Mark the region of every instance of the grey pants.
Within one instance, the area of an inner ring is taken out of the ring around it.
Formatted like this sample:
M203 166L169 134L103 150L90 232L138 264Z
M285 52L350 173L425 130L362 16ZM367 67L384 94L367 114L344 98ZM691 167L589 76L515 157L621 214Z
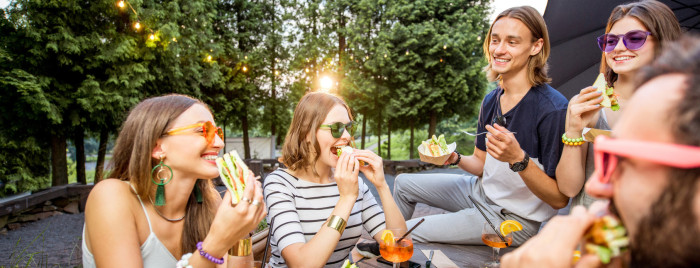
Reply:
M511 219L520 222L523 226L523 231L513 233L513 245L520 245L538 232L541 223L523 218L497 205L487 198L484 193L480 177L457 174L401 174L395 178L393 196L405 219L409 220L412 216L417 203L422 203L449 211L450 213L426 216L424 222L412 232L413 241L427 243L428 242L473 245L483 245L481 238L483 225L486 221L468 197L470 194L485 214L497 228L501 221ZM407 221L407 226L410 228L415 225L420 218Z

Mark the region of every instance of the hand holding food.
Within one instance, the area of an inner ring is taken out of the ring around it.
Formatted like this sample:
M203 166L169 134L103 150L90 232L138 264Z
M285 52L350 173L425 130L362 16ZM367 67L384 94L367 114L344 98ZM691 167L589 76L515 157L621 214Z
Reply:
M425 154L435 157L444 155L450 153L443 134L441 134L438 138L434 134L431 139L422 142Z

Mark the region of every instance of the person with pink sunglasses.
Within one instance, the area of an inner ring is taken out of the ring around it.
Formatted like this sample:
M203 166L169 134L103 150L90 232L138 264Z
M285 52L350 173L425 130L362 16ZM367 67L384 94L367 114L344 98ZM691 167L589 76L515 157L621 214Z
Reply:
M628 231L629 243L629 254L625 254L612 264L627 264L631 267L700 267L700 244L697 240L700 236L700 104L700 36L685 36L677 43L670 44L654 63L640 71L639 81L641 85L627 104L627 110L613 129L613 137L597 137L594 145L595 171L587 183L586 190L591 196L608 200L608 211L621 219ZM502 260L502 267L567 267L572 265L572 255L596 216L605 213L605 201L594 202L589 211L581 206L575 207L570 215L554 217L541 232L516 250L504 256ZM586 254L576 263L576 267L596 267L601 264L595 255Z
M598 88L586 87L570 100L566 116L565 133L562 139L564 146L556 171L557 185L561 193L572 198L571 206L580 205L589 206L595 199L586 194L583 189L586 179L590 177L594 169L592 144L586 144L582 142L565 142L570 140L578 141L582 140L584 128L608 130L615 125L625 108L626 100L631 97L634 90L634 78L640 68L650 63L660 52L666 44L679 38L681 33L679 24L672 10L663 3L653 0L647 0L620 5L614 8L609 18L605 33L597 38L597 45L603 51L600 70L605 76L608 86L613 87L619 104L619 112L602 106L603 97Z

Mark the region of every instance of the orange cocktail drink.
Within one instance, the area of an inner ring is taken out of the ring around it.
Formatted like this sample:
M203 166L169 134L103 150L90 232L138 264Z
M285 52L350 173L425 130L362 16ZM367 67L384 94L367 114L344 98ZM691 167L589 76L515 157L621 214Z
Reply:
M512 236L509 236L505 237L506 241L503 241L498 235L494 234L482 234L482 240L486 245L491 247L494 248L505 248L512 244Z
M393 267L397 268L399 263L407 261L413 256L413 243L410 235L406 235L402 240L401 238L406 233L406 229L388 229L383 231L379 244L381 257L393 263Z

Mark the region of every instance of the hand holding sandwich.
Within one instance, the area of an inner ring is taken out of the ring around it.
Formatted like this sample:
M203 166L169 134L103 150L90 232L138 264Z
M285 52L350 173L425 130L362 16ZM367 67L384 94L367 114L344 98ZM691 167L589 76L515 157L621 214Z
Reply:
M383 167L383 159L378 155L371 151L367 150L358 150L356 149L354 154L357 159L364 161L368 165L361 166L360 170L365 176L368 180L372 182L374 186L378 189L387 185L385 179Z
M600 211L604 211L607 206L607 202L599 201L592 204L588 212L584 207L580 206L574 207L570 215L553 217L539 233L517 249L507 254L502 257L501 266L505 268L512 267L600 267L603 265L597 255L591 254L583 255L574 265L572 262L574 252L593 223Z
M351 153L343 152L338 159L333 175L339 190L340 198L348 197L355 201L359 194L359 190L358 177L360 164L356 157Z
M234 206L231 204L231 191L227 191L219 206L208 234L204 241L203 247L214 256L223 256L239 240L246 237L249 233L256 228L258 224L267 214L266 207L263 201L263 196L261 183L257 181L251 171L246 180L247 186L243 192L243 197L251 200L251 203L243 201ZM252 205L253 202L258 205Z
M571 138L580 137L582 131L585 127L593 125L593 120L598 112L603 108L600 104L603 99L602 92L595 87L591 86L592 87L587 87L581 90L579 94L573 97L569 103L566 118L566 126L567 136Z

